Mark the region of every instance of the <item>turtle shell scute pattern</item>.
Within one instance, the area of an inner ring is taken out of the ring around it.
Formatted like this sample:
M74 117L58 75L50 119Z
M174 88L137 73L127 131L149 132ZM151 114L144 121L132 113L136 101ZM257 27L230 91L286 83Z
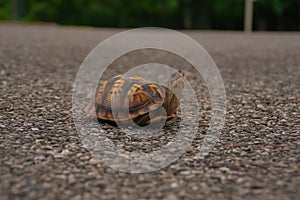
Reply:
M123 75L118 75L109 80L102 83L98 88L96 94L95 104L97 117L102 120L106 120L114 122L116 121L126 123L128 123L130 119L137 123L140 120L139 124L146 123L145 120L148 118L144 116L149 114L149 112L156 109L159 105L163 105L165 98L166 93L165 88L157 84L148 82L141 78L136 76L132 77L126 77ZM143 120L140 119L144 117Z

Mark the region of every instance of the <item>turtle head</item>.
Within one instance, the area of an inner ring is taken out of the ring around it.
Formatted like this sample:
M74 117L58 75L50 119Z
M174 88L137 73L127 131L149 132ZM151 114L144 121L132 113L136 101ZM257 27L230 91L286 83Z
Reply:
M169 83L169 86L168 86L171 91L175 94L179 101L181 100L179 99L181 99L184 87L184 75L182 71L180 70L177 71L172 73L171 76Z

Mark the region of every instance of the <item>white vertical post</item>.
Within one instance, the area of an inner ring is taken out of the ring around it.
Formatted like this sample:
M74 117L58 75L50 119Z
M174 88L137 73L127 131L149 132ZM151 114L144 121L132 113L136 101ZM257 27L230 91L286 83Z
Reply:
M244 31L249 33L250 32L252 31L253 17L253 2L256 0L245 0L245 6L244 23Z

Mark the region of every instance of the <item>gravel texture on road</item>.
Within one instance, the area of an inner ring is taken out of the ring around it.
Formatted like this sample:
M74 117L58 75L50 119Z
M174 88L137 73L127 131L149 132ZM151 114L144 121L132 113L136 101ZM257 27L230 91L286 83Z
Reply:
M72 117L72 89L77 70L85 57L98 43L121 30L117 29L62 27L54 25L38 25L0 24L0 193L0 199L170 199L298 199L300 195L299 147L300 143L300 121L299 117L300 99L300 33L280 32L276 33L260 32L249 35L239 32L183 31L204 46L216 63L223 78L227 96L227 111L226 122L219 141L205 159L199 159L199 147L208 127L210 118L210 109L209 94L204 84L191 71L186 73L186 77L196 91L201 110L200 124L198 133L192 144L182 156L168 167L150 173L134 174L121 172L108 167L97 161L89 151L83 146L75 128ZM127 66L145 63L153 58L177 67L183 66L184 60L162 52L158 54L149 50L133 52L130 58L125 55L112 64L102 78L105 79L127 70ZM177 126L169 122L167 131L157 134L155 141L132 141L118 132L117 128L106 124L102 126L108 131L108 137L116 143L122 143L127 151L146 151L155 150L169 141L176 134Z

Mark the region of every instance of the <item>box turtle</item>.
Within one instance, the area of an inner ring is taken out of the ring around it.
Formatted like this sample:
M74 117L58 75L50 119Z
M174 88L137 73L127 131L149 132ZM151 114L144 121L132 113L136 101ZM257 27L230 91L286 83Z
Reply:
M180 70L172 73L167 87L159 84L148 82L142 78L137 76L127 77L122 74L114 77L102 83L97 89L95 97L95 105L88 105L85 110L89 116L96 116L101 121L111 122L115 124L120 122L125 125L131 123L130 119L138 125L143 126L165 119L166 120L176 116L176 112L178 109L184 86L184 81L183 74ZM161 112L162 106L165 110L165 112Z

